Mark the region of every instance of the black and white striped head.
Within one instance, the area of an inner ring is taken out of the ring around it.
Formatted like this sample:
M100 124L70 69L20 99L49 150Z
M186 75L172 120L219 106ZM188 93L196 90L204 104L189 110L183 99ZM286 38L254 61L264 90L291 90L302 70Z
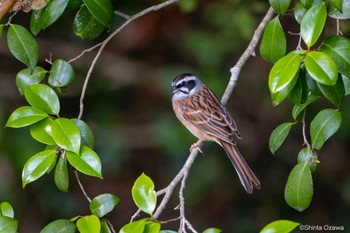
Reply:
M175 100L181 100L194 94L199 90L202 84L202 83L194 74L188 73L184 73L177 76L176 76L171 85L172 99Z

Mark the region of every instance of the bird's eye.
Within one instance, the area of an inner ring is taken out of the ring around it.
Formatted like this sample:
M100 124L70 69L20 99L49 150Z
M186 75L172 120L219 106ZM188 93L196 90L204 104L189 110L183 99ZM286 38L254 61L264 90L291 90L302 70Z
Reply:
M180 88L184 86L184 82L182 82L178 84L177 83L176 88Z

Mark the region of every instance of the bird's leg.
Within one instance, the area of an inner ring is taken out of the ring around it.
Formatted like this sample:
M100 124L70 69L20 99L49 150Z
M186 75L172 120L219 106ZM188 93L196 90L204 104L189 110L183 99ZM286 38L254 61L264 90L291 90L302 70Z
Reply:
M192 144L190 148L190 152L192 152L192 150L197 149L198 149L200 153L204 154L202 150L201 151L200 147L204 141L202 140L198 140L196 143Z

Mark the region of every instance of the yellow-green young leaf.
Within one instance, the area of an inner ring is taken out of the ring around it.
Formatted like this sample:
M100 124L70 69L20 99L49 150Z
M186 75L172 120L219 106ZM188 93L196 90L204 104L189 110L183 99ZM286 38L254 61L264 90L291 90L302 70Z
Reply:
M154 184L150 177L149 177L143 173L137 178L132 188L132 196L135 203L142 211L151 215L153 212L156 206L157 197L156 192L154 189Z
M304 60L305 64L305 67L307 71L314 80L320 83L327 85L335 85L337 81L338 77L338 71L337 66L333 59L325 53L317 51L312 51L307 54Z
M80 155L78 155L72 152L68 151L67 151L66 155L69 163L76 169L81 172L87 175L97 177L102 179L101 168L102 170L101 162L98 156L93 150L86 146L82 146L80 151Z
M0 203L0 216L6 216L4 217L14 218L14 211L10 203L9 203L5 201Z
M57 95L52 88L46 85L42 84L35 84L26 87L24 93L26 99L30 105L37 108L42 110L48 114L54 115L58 115L60 110L60 106L59 99Z
M112 194L106 193L95 197L95 198L92 199L89 205L89 207L92 213L98 217L101 218L103 217L113 210L115 206L119 203L120 199L120 198Z
M26 163L23 169L22 174L22 180L23 188L29 183L30 183L36 180L45 174L56 160L56 150L44 150L32 156Z
M40 232L41 233L54 233L52 232L59 233L75 233L76 231L76 224L66 219L59 219L50 223L43 228Z
M79 218L76 224L77 228L80 233L99 233L101 228L101 224L99 219L97 216L93 215L88 215L90 216L86 216Z
M79 129L74 123L72 120L65 118L58 118L52 123L51 128L52 135L53 139L57 145L69 151L71 151L77 154L79 154L80 149L81 145L81 137Z
M40 83L45 77L47 72L44 68L37 66L35 66L33 70L29 68L26 68L18 72L18 73L16 76L16 85L19 90L20 94L23 95L24 93L24 91L27 86Z
M14 24L10 24L9 31L8 29L7 36L7 42L10 50L13 55L20 61L26 65L33 69L37 63L38 59L38 52L39 54L38 46L34 38L27 29L19 25Z
M261 233L288 233L293 231L296 227L300 225L300 223L295 222L288 220L276 220L266 225L260 232Z
M336 105L339 105L344 102L343 101L345 96L345 89L342 77L340 76L337 81L335 85L332 86L328 85L324 85L320 83L317 82L317 85L319 89L325 98L326 98L332 103Z
M4 216L0 216L0 228L1 232L8 233L16 233L18 229L18 227L19 221L13 218L11 218Z
M137 221L129 223L125 225L120 229L119 233L143 233L145 228L146 222L145 218Z
M75 73L73 67L67 62L61 59L56 59L52 64L48 81L49 84L54 87L62 87L66 86L72 82L75 76Z
M69 186L69 177L67 165L67 159L64 152L59 156L58 161L55 169L54 176L54 180L57 187L57 188L63 192L68 192Z
M146 223L145 228L143 232L144 233L159 233L159 232L161 228L161 224L158 222L153 221L149 221L147 222Z
M53 122L54 121L50 118L46 118L46 119L40 121L30 126L30 133L33 138L38 141L44 144L51 145L56 145L56 144L52 137L51 129L51 125Z
M203 233L218 233L222 232L222 230L217 228L209 228L205 230L204 229Z
M340 73L348 77L350 77L350 40L346 38L343 36L338 36L334 35L326 38L320 46L319 50L330 56L334 61L335 62Z
M113 5L111 0L83 0L84 3L87 7L90 12L100 23L106 27L110 28L112 22L114 17Z
M285 14L285 13L288 9L291 3L291 0L269 0L270 5L272 6L275 11L279 14Z
M299 163L294 167L290 173L285 187L284 194L285 199L288 205L293 208L300 212L304 211L310 205L313 195L313 185L311 173L310 169L308 165L308 161L303 163Z
M37 108L28 106L24 106L15 110L10 116L6 124L6 127L18 128L30 125L42 120L47 117L48 117L48 114Z
M309 48L315 44L321 34L322 31L326 21L327 16L327 12L326 7L324 2L312 6L308 11L307 11L302 19L301 24L300 33L303 40L308 47Z
M304 149L301 149L298 155L297 160L298 163L302 163L307 162L309 167L312 173L313 172L316 170L318 162L318 158L316 153L315 151L311 151L307 148L302 148Z
M333 109L324 109L318 113L312 121L310 126L310 130L311 138L312 148L317 149L317 150L321 148L328 139L337 132L340 127L342 121L342 117L341 113L337 110Z
M280 147L288 135L290 131L293 124L294 123L287 122L289 123L283 123L276 127L272 132L269 139L269 147L272 154L274 154L276 150Z
M265 28L260 46L260 53L263 58L267 61L273 63L277 62L280 58L284 56L286 51L286 38L283 30L279 20L279 16L277 16L268 23Z

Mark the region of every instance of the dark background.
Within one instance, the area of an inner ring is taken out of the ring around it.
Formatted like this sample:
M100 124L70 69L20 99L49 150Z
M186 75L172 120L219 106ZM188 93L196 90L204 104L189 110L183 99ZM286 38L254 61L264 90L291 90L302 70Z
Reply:
M137 209L131 198L131 188L136 178L143 172L152 178L157 190L167 186L183 165L189 153L189 146L197 140L176 120L171 106L170 83L177 74L185 72L195 72L219 97L223 93L230 77L229 71L246 48L255 29L269 7L265 1L220 0L216 1L201 1L190 13L174 5L142 17L125 28L107 45L94 70L87 90L83 119L93 128L96 138L96 150L102 161L103 181L81 175L82 182L92 197L107 191L120 197L121 201L113 212L109 215L109 219L117 230L128 222ZM227 106L239 127L243 140L238 142L238 147L261 182L262 189L250 195L246 194L225 152L213 142L205 143L203 148L204 156L198 156L189 174L185 192L187 218L199 232L209 227L219 227L225 232L258 232L266 224L277 219L287 219L310 225L340 225L350 230L349 213L350 196L349 163L349 100L347 97L341 110L343 114L343 123L337 134L329 140L317 155L321 163L313 174L314 196L310 207L301 213L289 207L284 200L284 187L290 171L296 163L297 154L303 145L300 123L295 126L279 151L273 157L268 148L268 139L271 132L279 123L292 121L291 113L292 105L287 102L277 107L272 106L267 85L268 74L271 66L261 58L257 48L255 57L251 57L243 68L236 87ZM21 170L29 157L44 148L32 139L28 128L18 129L3 128L12 110L27 104L15 86L15 74L25 67L8 52L5 32L0 40L0 154L0 201L8 201L15 207L15 217L20 220L20 232L38 232L49 222L57 219L89 214L88 204L78 187L71 168L70 193L62 193L55 187L51 173L21 189ZM76 56L82 51L103 40L106 35L94 41L86 42L82 41L72 33L71 24L75 12L66 12L62 18L51 27L39 34L40 66L50 69L44 58L62 58L68 60ZM77 118L79 110L79 97L86 74L96 51L87 54L72 64L76 71L76 78L66 94L61 97L61 117ZM118 10L131 15L157 2L151 1L119 1L114 3ZM177 189L160 219L165 220L178 216L178 211L172 209L179 204ZM291 13L281 19L285 31L298 32L299 28ZM308 121L323 107L333 107L327 101L320 101L312 106L307 116ZM30 15L21 12L12 21L28 27ZM298 36L288 35L288 50L296 49ZM325 33L335 34L335 20L328 20ZM164 224L163 229L177 229L178 223ZM117 27L125 20L117 16L113 27ZM349 23L342 24L343 33L348 36Z

